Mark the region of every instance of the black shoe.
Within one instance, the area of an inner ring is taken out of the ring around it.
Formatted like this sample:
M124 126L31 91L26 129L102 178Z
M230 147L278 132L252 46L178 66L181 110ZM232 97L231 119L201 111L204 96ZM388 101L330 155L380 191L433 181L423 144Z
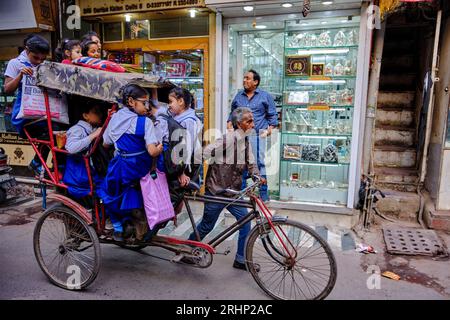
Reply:
M248 271L245 263L241 263L236 260L235 260L233 264L233 266L234 268ZM258 264L253 264L255 271L258 272L260 271L260 265Z
M135 227L131 224L132 223L127 221L127 222L124 223L123 228L124 230L122 236L126 239L132 237L134 234L135 236Z

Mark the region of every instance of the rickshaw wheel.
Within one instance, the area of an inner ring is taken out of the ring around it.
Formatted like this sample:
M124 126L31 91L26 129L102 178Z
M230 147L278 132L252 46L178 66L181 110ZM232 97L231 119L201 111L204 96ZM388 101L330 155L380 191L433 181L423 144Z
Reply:
M80 290L85 288L91 284L96 278L100 268L100 244L95 230L90 226L78 215L73 211L63 205L59 204L46 210L35 226L33 239L35 256L40 267L44 273L52 283L62 288L72 290Z
M301 223L292 220L278 221L272 220L273 228L271 228L267 222L263 225L256 225L248 235L246 247L246 266L259 286L270 296L275 299L286 300L311 300L324 299L333 290L337 276L337 269L334 254L325 240L311 228ZM282 244L275 233L276 231L285 244ZM285 245L290 254L286 254Z

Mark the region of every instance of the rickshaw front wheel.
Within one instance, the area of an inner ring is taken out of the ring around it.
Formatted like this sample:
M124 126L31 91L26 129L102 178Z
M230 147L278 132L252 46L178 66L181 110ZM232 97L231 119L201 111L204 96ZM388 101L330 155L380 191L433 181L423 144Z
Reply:
M91 284L96 278L100 268L100 244L96 233L92 226L88 225L81 217L72 210L61 204L58 204L45 211L35 226L33 239L35 256L40 267L44 273L52 283L62 288L72 290L80 290L85 288Z

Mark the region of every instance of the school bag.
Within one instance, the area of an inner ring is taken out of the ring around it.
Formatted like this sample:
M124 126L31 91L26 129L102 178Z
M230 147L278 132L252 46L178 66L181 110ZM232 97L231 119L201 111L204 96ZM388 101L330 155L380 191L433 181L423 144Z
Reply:
M177 145L182 144L187 144L184 138L187 134L186 129L177 121L171 116L165 113L161 113L160 116L166 120L168 128L169 134L169 140L168 147L163 152L164 162L167 175L170 180L175 179L183 173L186 169L186 165L192 163L193 157L193 153L190 158L187 162L183 161L184 157L183 153L184 149L180 148L182 152L174 152L174 156L172 156L172 152ZM176 130L180 130L182 134L176 135L172 135ZM195 172L196 165L192 165L191 172ZM196 116L187 119L197 120Z

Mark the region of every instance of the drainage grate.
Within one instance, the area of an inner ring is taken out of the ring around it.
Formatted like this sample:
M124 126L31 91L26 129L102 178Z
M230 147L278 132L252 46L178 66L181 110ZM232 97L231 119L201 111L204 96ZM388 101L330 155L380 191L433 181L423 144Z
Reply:
M383 231L384 237L388 252L393 254L416 255L439 256L447 256L448 254L443 245L433 230L406 228L384 228Z

